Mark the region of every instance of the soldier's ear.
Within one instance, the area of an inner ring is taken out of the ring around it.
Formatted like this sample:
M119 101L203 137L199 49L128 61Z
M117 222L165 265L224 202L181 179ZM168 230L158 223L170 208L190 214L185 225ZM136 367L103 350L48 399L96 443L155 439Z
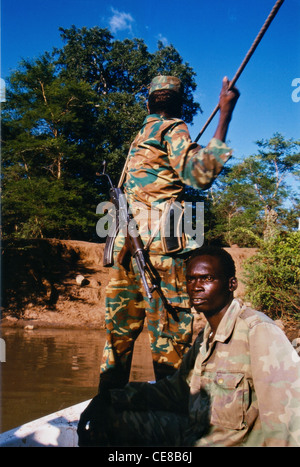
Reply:
M147 106L148 114L150 114L150 111L148 102L147 101Z
M229 280L229 291L233 292L237 289L238 285L238 281L236 277L231 277Z

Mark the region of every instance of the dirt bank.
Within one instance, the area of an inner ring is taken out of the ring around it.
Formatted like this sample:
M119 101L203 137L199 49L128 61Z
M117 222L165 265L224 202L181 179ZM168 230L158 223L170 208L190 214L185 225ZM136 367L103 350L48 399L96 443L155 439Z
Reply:
M104 244L100 244L69 240L42 239L31 241L20 241L13 244L3 244L2 253L3 262L2 267L3 275L2 326L19 326L83 328L104 329L105 295L105 288L108 282L110 270L102 266ZM242 264L245 259L254 254L255 249L243 248L227 248L235 260L239 285L236 295L242 298L244 294L244 287L241 280L242 272Z
M12 245L4 245L2 254L3 260L3 315L2 325L22 326L27 325L55 327L82 328L104 328L104 304L105 290L110 270L102 267L103 245L79 241L47 239L30 241L21 241Z

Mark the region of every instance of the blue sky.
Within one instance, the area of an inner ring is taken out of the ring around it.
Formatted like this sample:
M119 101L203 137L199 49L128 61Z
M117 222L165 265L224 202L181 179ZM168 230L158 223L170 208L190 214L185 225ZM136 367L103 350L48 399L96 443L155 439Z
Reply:
M33 58L62 45L58 27L69 28L73 23L77 28L97 26L110 29L116 39L139 37L143 39L152 53L156 50L158 39L167 44L173 44L183 58L196 72L197 89L194 95L204 112L196 117L190 127L191 137L195 138L217 103L223 75L232 78L274 5L276 0L183 0L152 0L148 2L135 0L1 0L2 51L1 62L1 77L5 78L15 69L22 58ZM280 132L287 138L300 138L300 0L285 0L277 15L239 80L237 85L241 93L227 136L238 160L257 151L255 140L271 137L275 132ZM206 144L216 128L217 116L198 142ZM292 99L293 94L299 102Z

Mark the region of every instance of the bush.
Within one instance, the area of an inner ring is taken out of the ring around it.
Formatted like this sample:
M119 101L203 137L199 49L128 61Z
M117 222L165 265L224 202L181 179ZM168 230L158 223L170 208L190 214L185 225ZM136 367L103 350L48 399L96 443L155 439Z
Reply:
M267 242L262 242L258 253L244 262L244 276L246 288L246 299L250 301L252 306L264 312L272 318L275 319L281 318L287 320L300 321L300 302L299 291L300 269L300 232L282 233Z

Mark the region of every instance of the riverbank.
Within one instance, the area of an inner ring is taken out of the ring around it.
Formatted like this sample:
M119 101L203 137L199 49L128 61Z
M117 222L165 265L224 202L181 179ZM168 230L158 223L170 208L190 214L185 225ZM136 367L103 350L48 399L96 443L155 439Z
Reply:
M28 241L22 240L9 244L2 244L3 271L2 298L2 314L1 327L17 327L27 329L41 328L92 329L105 329L105 290L110 274L110 268L102 267L104 244L93 243L73 240L39 239ZM239 285L235 296L244 299L243 268L243 262L255 253L257 249L232 247L226 249L232 256L235 262ZM292 338L298 337L299 330L287 329L287 335ZM198 327L203 326L203 319L197 317L195 321Z
M14 242L14 244L3 245L3 293L2 326L31 327L44 327L78 329L104 329L105 299L105 288L108 282L110 270L102 266L103 251L104 245L80 241L47 239Z

